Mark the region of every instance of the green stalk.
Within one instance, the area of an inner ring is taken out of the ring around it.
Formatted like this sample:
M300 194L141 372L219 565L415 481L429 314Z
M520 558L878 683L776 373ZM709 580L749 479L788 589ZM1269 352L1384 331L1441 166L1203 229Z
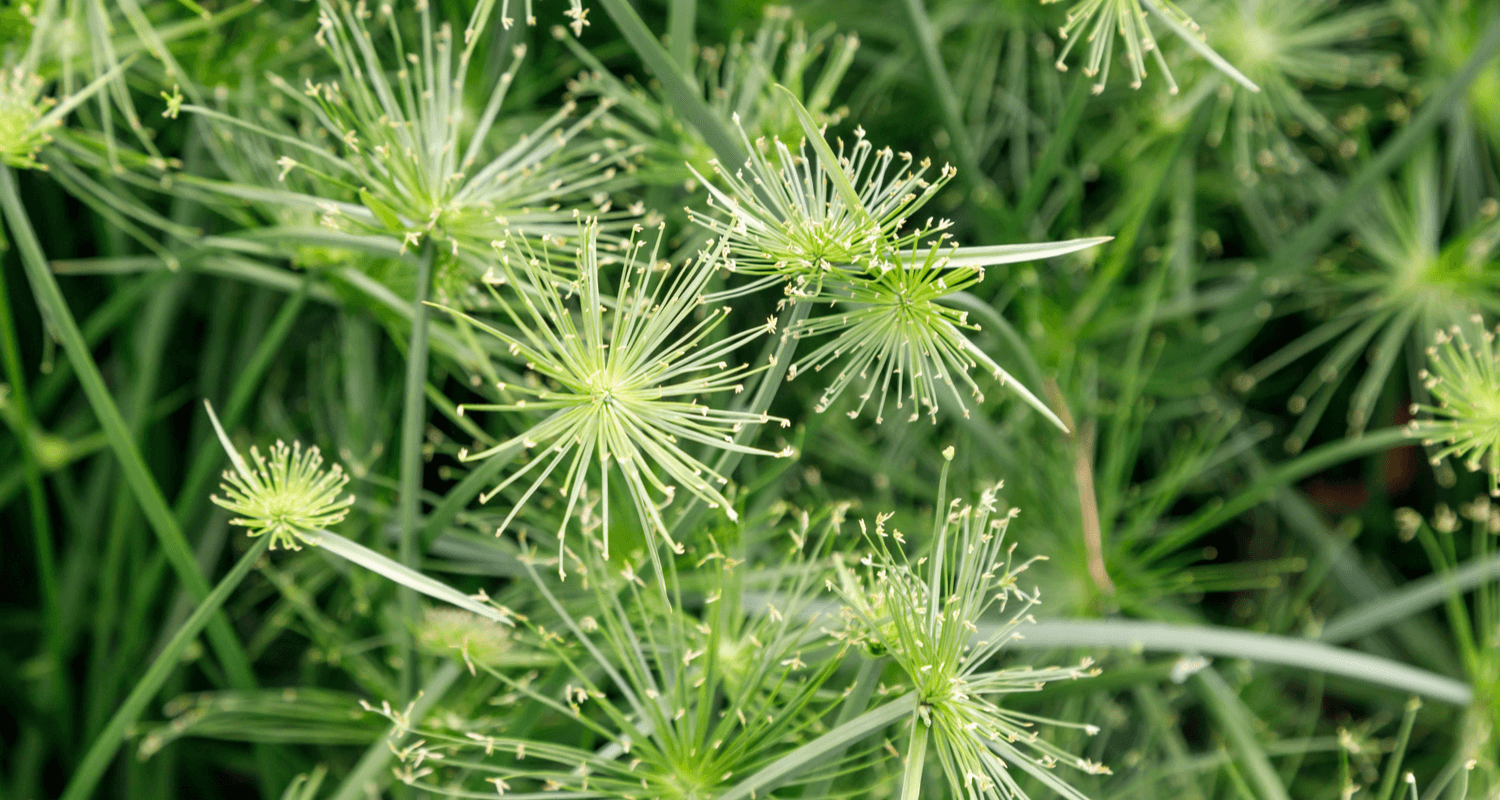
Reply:
M1025 221L1036 213L1054 176L1061 170L1063 158L1068 148L1072 146L1087 103L1089 81L1074 80L1068 95L1067 104L1056 128L1051 132L1046 145L1014 209L1012 223L1016 233L1021 234L1026 232Z
M902 786L901 800L919 800L921 789L923 769L929 735L929 726L919 718L913 718L912 723L912 733L907 754Z
M179 579L200 602L209 596L209 586L157 484L148 469L51 272L18 193L11 168L0 165L0 210L13 232L27 276L43 316L52 331L58 336L122 469L127 482ZM208 625L209 639L217 657L235 688L254 688L255 680L248 658L225 618L217 615Z
M914 712L917 704L916 693L908 692L895 700L864 713L852 720L833 729L762 768L719 796L718 800L745 800L765 796L769 789L809 767L825 762L827 754L846 747Z
M221 418L226 430L232 430L243 418L254 395L255 390L290 331L306 301L311 279L305 279L300 290L286 300L248 361L239 372L232 387ZM185 523L196 511L207 496L216 466L222 462L223 456L221 447L214 437L207 436L191 463L174 505L175 513L179 523Z
M1137 186L1138 193L1132 195L1132 201L1123 206L1129 212L1107 256L1097 270L1097 276L1076 303L1068 320L1069 329L1076 333L1092 322L1094 316L1109 297L1129 266L1134 263L1134 247L1166 185L1172 169L1178 162L1189 140L1195 140L1209 119L1206 111L1202 107L1173 139L1167 150L1148 175Z
M601 0L601 4L645 65L660 82L664 93L676 111L697 130L725 167L729 168L742 164L747 157L733 134L710 109L698 90L689 80L646 25L628 0Z
M938 35L931 22L923 0L905 0L905 6L911 26L911 33L922 59L930 83L936 95L944 126L949 138L961 179L968 189L969 198L1000 228L1006 220L1003 210L998 206L999 193L982 169L970 135L962 117L958 98L940 52Z
M811 309L811 301L795 301L778 323L778 329L782 331L782 337L769 357L769 361L747 409L751 413L760 414L768 411L785 379L786 374L795 356L798 340L792 333L793 329L806 319ZM708 507L694 495L669 531L675 541L699 522ZM726 478L730 477L744 456L741 452L723 450L713 465L714 472ZM760 423L744 424L735 437L734 444L747 445L761 429Z
M24 474L31 514L34 544L47 650L53 662L51 668L60 669L62 645L58 591L51 523L41 479L41 470L33 445L33 435L39 428L31 413L26 380L4 274L0 272L0 354L9 391L0 398L0 405L8 405L13 411L16 423L16 440L22 453ZM61 681L56 684L66 690L67 682Z
M410 568L417 567L418 552L417 545L423 470L422 445L426 414L425 390L429 358L427 301L431 288L436 249L430 237L423 249L418 269L416 296L413 302L412 332L407 352L407 367L405 379L399 477L398 514L400 535L397 553L400 563ZM414 644L411 630L404 630L400 635L400 650L403 697L410 698L417 681ZM400 595L404 622L413 626L419 614L415 592L402 588Z
M667 39L671 57L685 75L693 76L692 52L695 41L695 33L697 0L670 0L668 11L668 28Z
M867 710L882 671L886 663L886 658L862 658L860 668L848 695L843 699L835 724L836 728L852 721ZM832 786L833 778L830 776L809 787L803 794L807 797L828 797ZM825 757L826 763L838 763L848 748L848 743L829 752Z
M1460 567L1444 572L1438 572L1405 584L1402 588L1382 594L1349 611L1342 613L1324 625L1318 639L1331 643L1341 643L1360 637L1393 623L1401 621L1477 586L1485 584L1500 577L1500 554L1474 557Z
M1120 619L1093 621L1043 620L1025 627L1025 636L1006 645L1017 649L1080 648L1182 653L1240 659L1326 673L1362 682L1386 686L1461 707L1468 706L1475 694L1470 686L1459 681L1392 660L1310 640L1207 625L1190 625ZM981 621L979 638L992 635L996 625Z
M1406 703L1405 712L1395 745L1389 758L1376 800L1388 800L1392 798L1396 783L1411 735L1417 713L1422 704L1418 698L1413 697Z
M1271 763L1265 750L1256 737L1255 719L1239 697L1218 674L1214 667L1208 667L1193 676L1208 706L1229 739L1249 777L1259 791L1255 795L1263 800L1290 800L1290 796Z
M449 661L436 671L415 698L406 715L408 726L393 725L386 735L370 746L329 800L357 800L371 796L370 787L378 788L382 783L391 779L391 773L387 767L394 756L394 748L410 736L410 726L418 725L459 676L462 670L456 662Z
M127 732L166 680L180 664L183 652L215 615L231 593L245 577L270 545L270 537L261 537L212 591L207 593L197 608L154 661L90 747L61 796L61 800L83 800L90 797L126 736Z

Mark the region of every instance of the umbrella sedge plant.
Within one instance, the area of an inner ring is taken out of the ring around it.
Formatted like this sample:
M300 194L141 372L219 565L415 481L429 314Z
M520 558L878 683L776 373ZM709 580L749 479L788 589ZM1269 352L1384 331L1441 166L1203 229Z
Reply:
M0 563L0 796L22 798L547 798L624 800L1182 798L1491 799L1497 781L1495 488L1500 473L1495 84L1500 17L1478 1L1034 0L827 0L797 5L498 0L38 0L0 6L0 524L6 548Z

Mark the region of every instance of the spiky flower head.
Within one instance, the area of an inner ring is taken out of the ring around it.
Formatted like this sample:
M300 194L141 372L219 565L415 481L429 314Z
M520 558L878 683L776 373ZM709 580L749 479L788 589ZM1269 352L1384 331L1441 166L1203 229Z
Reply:
M538 741L518 737L503 720L479 719L457 731L430 723L420 731L420 748L397 750L398 776L437 796L476 797L475 790L504 795L616 798L623 800L705 800L725 796L733 787L823 733L826 719L850 694L829 687L848 649L830 637L814 598L826 574L826 547L842 516L843 506L832 506L813 515L797 513L790 526L775 526L795 542L793 552L763 565L748 564L711 543L697 565L704 587L713 587L702 603L685 608L648 589L638 559L605 561L595 546L571 551L575 573L585 576L584 593L560 600L537 565L552 559L532 543L517 558L553 610L517 619L521 635L551 655L565 684L559 690L474 658L471 664L508 688L492 702L506 706L521 700L548 709L555 722L591 734L580 746L571 735ZM861 754L826 757L779 777L779 788L803 785L842 774ZM383 709L398 725L402 715ZM672 574L673 595L681 586Z
M858 127L852 146L839 139L836 152L824 141L821 129L802 139L795 152L778 138L750 140L736 118L749 157L741 169L730 172L715 159L712 167L727 191L699 175L710 191L708 203L721 213L715 215L688 210L693 220L730 243L735 257L734 270L745 274L778 276L789 281L789 294L816 294L829 275L857 275L889 267L900 250L908 249L951 226L951 221L928 219L919 226L907 227L908 221L957 171L946 164L932 182L925 179L932 162L886 148L876 150Z
M1084 69L1085 76L1097 79L1092 87L1094 94L1102 93L1107 81L1117 34L1124 43L1132 88L1140 89L1147 75L1146 57L1148 53L1166 80L1171 94L1177 94L1179 89L1147 21L1147 9L1165 26L1217 68L1249 90L1257 93L1260 89L1206 44L1197 24L1171 0L1080 0L1068 9L1058 34L1065 42L1056 60L1057 69L1067 71L1066 59L1081 39L1089 44ZM1045 5L1059 0L1041 0Z
M834 300L839 308L826 315L807 320L792 329L795 337L829 334L832 338L791 365L789 376L842 364L814 410L824 412L850 385L861 385L857 406L847 413L855 418L877 392L876 423L882 422L887 401L894 390L896 409L910 408L909 421L915 421L924 410L935 424L940 394L949 396L967 418L970 412L958 384L962 383L977 402L983 402L983 394L969 371L982 364L1002 386L1008 381L1026 401L1060 427L1065 427L1053 412L966 337L962 329L979 330L979 326L968 321L968 313L939 302L984 280L983 267L948 265L952 249L934 244L919 264L885 269L870 277L852 277L825 285L824 299Z
M1018 587L1017 578L1036 558L1017 564L1013 559L1015 546L1004 543L1006 529L1018 510L996 514L998 486L982 493L977 504L945 503L948 468L945 464L940 484L930 555L911 563L904 552L905 538L899 531L885 529L890 516L877 516L873 532L860 523L873 552L862 559L863 575L841 566L838 587L856 632L898 663L917 691L911 758L921 759L929 732L954 797L1026 798L1010 771L1018 767L1069 799L1084 796L1050 771L1058 762L1093 774L1109 772L1103 765L1072 755L1040 736L1039 725L1080 729L1091 735L1098 731L1094 726L1042 718L1002 705L1006 694L1039 691L1048 681L1080 679L1098 674L1088 659L1073 667L984 669L1014 637L1022 622L1034 622L1029 611L1041 598ZM1004 617L1002 624L978 624L987 612ZM951 461L951 447L943 455Z
M46 112L55 104L52 98L42 96L44 80L17 67L0 71L0 161L9 166L20 168L37 167L35 156L52 139L47 131L60 125L60 119Z
M1429 368L1418 374L1432 398L1433 404L1413 403L1412 414L1427 413L1431 418L1411 421L1409 428L1414 434L1421 434L1425 447L1434 448L1431 459L1436 466L1444 457L1460 460L1470 472L1484 471L1488 474L1491 496L1500 496L1500 351L1495 346L1496 332L1483 328L1483 318L1475 316L1468 334L1458 325L1436 332L1434 345L1428 348Z
M354 495L338 496L350 479L337 463L325 472L319 447L314 446L304 449L298 441L290 447L278 439L267 458L253 445L249 452L255 468L250 467L229 440L210 405L205 404L216 432L235 469L223 472L222 497L215 495L210 498L214 503L237 515L229 523L246 527L250 537L271 536L271 550L279 545L289 550L300 550L303 543L318 545L316 532L343 521L354 501Z
M273 75L270 82L301 108L327 144L273 133L272 138L298 148L279 157L279 182L298 169L316 178L319 194L256 191L250 199L267 199L319 212L326 226L393 237L407 247L433 237L453 253L484 254L488 242L507 231L533 236L569 232L573 218L556 207L561 201L593 202L603 214L610 209L608 191L622 157L616 142L577 143L573 140L605 111L608 101L578 118L571 102L494 153L489 151L504 102L525 53L524 45L513 49L511 62L494 84L476 120L465 103L472 56L485 37L495 2L478 2L461 34L433 19L432 3L417 2L421 47L409 53L396 8L385 2L372 14L364 2L320 0L316 40L337 67L337 78L309 79L299 87ZM191 105L186 110L264 133L263 128ZM389 29L389 48L378 46L367 20ZM383 64L377 53L387 49L395 53L395 64Z
M1399 57L1375 49L1371 41L1393 18L1385 5L1350 7L1335 0L1238 0L1211 8L1209 22L1217 31L1223 54L1264 91L1234 92L1222 74L1207 75L1170 110L1172 119L1183 120L1205 101L1215 106L1207 141L1216 146L1228 137L1236 178L1254 184L1261 173L1298 174L1310 169L1309 157L1298 144L1303 140L1343 158L1352 158L1358 149L1349 132L1360 116L1346 113L1336 122L1308 95L1314 87L1339 88L1403 84Z
M461 452L462 461L513 457L520 449L540 448L534 458L480 498L484 502L541 467L496 533L503 532L523 506L561 466L561 493L568 499L557 533L561 540L596 467L602 503L604 542L607 549L610 513L610 473L618 467L645 531L662 535L672 544L661 512L680 488L734 519L737 514L720 489L729 480L688 451L698 446L765 456L789 455L748 446L735 438L743 426L770 422L769 415L717 409L700 402L700 398L742 391L749 367L729 364L735 350L774 328L774 320L715 339L711 336L731 310L720 302L734 294L707 293L708 281L726 265L727 245L714 241L696 257L677 267L657 259L662 240L660 229L648 257L641 258L640 225L632 231L622 260L601 256L595 219L583 224L576 259L576 280L561 280L545 243L539 252L515 238L497 245L498 271L486 284L514 327L505 330L453 310L446 310L500 339L531 373L528 383L495 385L503 402L460 405L459 411L545 412L549 415L518 436L477 453ZM607 295L601 267L607 267L617 292ZM501 296L498 286L509 285L514 291Z
M1266 287L1279 283L1278 294L1294 286L1301 298L1325 304L1336 311L1325 321L1235 379L1242 391L1313 352L1324 352L1287 401L1288 410L1302 417L1286 440L1288 451L1300 450L1363 354L1369 353L1367 365L1351 396L1347 417L1351 433L1358 435L1373 418L1376 402L1401 355L1418 353L1430 331L1465 323L1474 313L1500 313L1500 271L1495 270L1500 242L1500 205L1493 198L1481 203L1472 219L1465 219L1457 205L1443 202L1445 167L1435 148L1423 148L1406 163L1400 176L1372 190L1369 204L1348 218L1360 251L1338 268L1314 271L1305 281L1285 277L1265 280ZM1414 357L1406 368L1414 375L1424 366Z

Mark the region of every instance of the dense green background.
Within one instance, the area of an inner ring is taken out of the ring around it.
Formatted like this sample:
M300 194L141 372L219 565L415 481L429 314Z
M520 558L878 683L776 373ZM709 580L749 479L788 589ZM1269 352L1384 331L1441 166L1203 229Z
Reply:
M1219 0L1182 6L1202 24L1207 42L1265 89L1253 98L1156 25L1181 91L1172 95L1156 70L1134 90L1120 59L1098 94L1075 52L1065 73L1054 67L1066 7L1023 0L826 0L795 6L784 32L810 32L824 54L851 33L860 44L826 114L832 138L861 125L873 142L959 166L959 176L923 211L953 218L958 242L979 245L1110 235L1115 241L1079 255L988 271L975 341L1075 424L1064 436L996 387L970 416L906 423L810 412L822 386L815 374L792 381L772 409L795 423L762 441L799 447L797 463L749 459L736 476L757 509L854 501L856 517L894 509L908 530L924 531L944 446L957 444L954 479L963 492L1003 478L1021 553L1050 557L1033 570L1047 618L1123 623L1090 646L1105 675L1024 699L1027 709L1104 728L1087 753L1115 771L1075 783L1092 797L1334 797L1350 782L1379 797L1383 769L1411 770L1424 799L1476 760L1469 797L1500 791L1500 659L1493 582L1500 569L1484 497L1488 478L1429 457L1405 431L1434 329L1496 310L1500 124L1500 11L1481 0ZM211 20L165 0L141 8L187 74L172 74L148 51L129 64L107 102L84 103L41 156L50 171L10 169L21 203L6 208L3 431L0 448L0 798L57 797L155 655L196 605L177 573L187 552L164 546L159 508L143 511L141 474L158 485L210 586L250 545L206 499L225 463L200 404L212 399L240 443L301 439L345 464L360 502L340 533L393 555L412 274L398 263L291 240L236 253L208 238L277 223L273 204L225 199L179 176L240 179L247 163L274 177L276 148L204 145L221 130L188 112L164 118L164 93L189 82L247 117L271 107L267 71L300 81L326 72L312 3L206 4ZM395 587L307 550L261 561L224 606L259 688L240 682L202 639L149 702L95 795L115 797L278 797L295 775L327 764L326 797L386 729L354 704L403 696ZM1242 629L1309 643L1348 622L1331 643L1458 680L1476 692L1467 708L1429 699L1414 717L1400 767L1390 766L1412 685L1328 672L1317 659L1286 667L1258 643L1228 646L1198 678L1172 680L1177 655L1208 640L1185 626L1166 645L1132 649L1130 620ZM479 49L471 83L487 87L521 41L530 47L494 136L524 131L574 93L581 62L554 33L566 4L537 2L538 26L520 25ZM703 197L683 184L682 159L708 157L690 126L672 121L612 196L665 214L672 248L696 242L681 208ZM121 417L114 440L40 311L17 225L28 219ZM483 549L496 512L486 507L454 521L447 549L425 540L421 567L467 590L517 591L513 558ZM636 4L652 32L691 20L698 47L723 45L763 24L760 3L646 4ZM601 4L591 2L582 46L666 109L672 105ZM473 433L430 402L422 483L434 503L467 469L453 457ZM82 1L58 4L86 42L108 27L121 54L142 50L124 10ZM463 365L434 354L429 396L470 401ZM106 70L96 59L47 54L40 72L55 86ZM437 702L457 714L482 714L490 684L460 682ZM6 5L0 26L10 64L32 34L26 7ZM895 793L899 768L876 762L836 786ZM1459 565L1483 590L1412 592L1425 577ZM160 170L120 116L127 96L170 166ZM754 325L775 310L769 295L736 306L735 322ZM475 275L440 274L438 295L460 296ZM437 16L466 20L466 0L437 0ZM145 474L118 458L127 443L140 452ZM1083 530L1097 523L1104 547L1092 553ZM113 169L106 130L124 155Z

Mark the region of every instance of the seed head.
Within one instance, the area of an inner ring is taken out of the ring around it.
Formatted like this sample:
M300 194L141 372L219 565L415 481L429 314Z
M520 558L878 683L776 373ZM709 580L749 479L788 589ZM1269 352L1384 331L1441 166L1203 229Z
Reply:
M1413 404L1413 413L1427 412L1432 418L1412 421L1410 430L1423 436L1425 445L1437 448L1431 456L1434 464L1447 457L1461 460L1468 470L1488 472L1491 496L1500 496L1500 352L1494 347L1496 333L1480 328L1477 335L1466 335L1462 327L1456 325L1435 335L1435 345L1427 350L1430 368L1420 374L1434 404ZM1476 316L1475 323L1483 322Z
M206 404L213 425L235 468L224 472L221 488L226 497L211 496L214 503L238 515L230 523L248 528L251 538L270 534L273 550L279 545L290 550L299 550L302 543L317 545L316 532L343 521L354 501L353 494L340 499L338 495L350 479L336 463L325 472L320 451L315 445L304 449L298 441L290 447L280 440L272 446L269 459L252 445L250 455L255 467L251 469L230 442L211 407Z
M55 103L51 97L41 97L44 81L38 76L14 67L0 72L0 161L15 168L36 168L35 156L51 139L48 131L59 124L59 120L50 115L44 116Z

